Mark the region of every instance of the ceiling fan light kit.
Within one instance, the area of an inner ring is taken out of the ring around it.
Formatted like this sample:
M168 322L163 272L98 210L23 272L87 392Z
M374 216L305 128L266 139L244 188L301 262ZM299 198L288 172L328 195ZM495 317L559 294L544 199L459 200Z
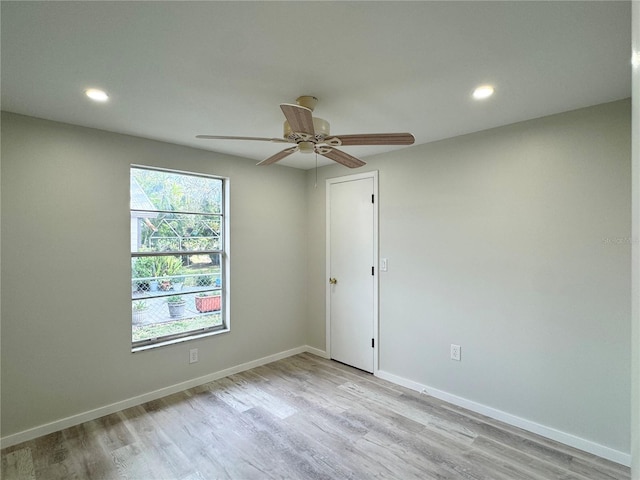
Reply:
M301 96L296 99L296 104L281 104L280 107L285 117L283 139L273 138L203 135L197 135L196 138L207 139L222 139L266 141L280 143L295 143L294 147L289 147L256 164L262 166L272 164L298 151L302 153L310 153L314 152L350 168L355 168L365 165L365 162L334 147L339 146L374 145L412 145L415 140L411 133L354 134L350 135L330 135L330 125L328 121L312 115L318 100L315 96Z

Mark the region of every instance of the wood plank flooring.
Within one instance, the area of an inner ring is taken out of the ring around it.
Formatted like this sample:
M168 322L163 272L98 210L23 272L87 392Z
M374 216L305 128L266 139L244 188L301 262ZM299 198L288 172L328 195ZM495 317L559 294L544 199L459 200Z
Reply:
M213 382L2 450L2 479L127 479L138 480L170 479L191 480L226 479L363 479L584 480L618 480L630 478L630 469L438 400L397 386L347 366L308 354L301 354Z

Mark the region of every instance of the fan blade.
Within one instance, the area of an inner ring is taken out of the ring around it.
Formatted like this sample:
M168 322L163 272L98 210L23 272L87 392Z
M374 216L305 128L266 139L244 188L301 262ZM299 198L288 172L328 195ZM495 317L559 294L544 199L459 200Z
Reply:
M312 111L308 108L292 104L281 104L280 107L286 118L292 131L296 133L305 133L313 136L315 133L313 123Z
M294 153L298 150L298 146L294 146L283 150L268 158L256 164L262 166L269 165L274 163Z
M345 146L368 145L412 145L415 141L414 136L410 133L381 133L379 134L365 134L343 135L334 135L324 140L324 143L334 146Z
M342 151L334 148L326 147L322 146L318 146L315 150L319 154L334 161L343 165L350 168L355 168L360 167L366 165L365 162Z
M286 139L278 138L252 137L238 136L225 136L203 135L197 135L196 138L203 139L216 139L239 140L245 140L266 141L278 143L292 143Z

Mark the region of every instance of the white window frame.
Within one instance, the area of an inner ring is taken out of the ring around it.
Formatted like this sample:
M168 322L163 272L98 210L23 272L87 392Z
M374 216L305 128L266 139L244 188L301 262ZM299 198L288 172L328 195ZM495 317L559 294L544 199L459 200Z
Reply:
M222 190L221 225L222 233L221 240L222 244L220 250L208 250L198 251L193 253L208 253L220 255L221 298L222 306L220 313L222 317L222 325L201 330L192 331L136 342L132 342L132 352L134 353L159 347L202 338L230 331L230 260L229 195L229 178L199 172L183 171L131 164L129 172L130 178L134 169L141 169L174 174L185 175L215 179L222 181ZM184 251L172 252L134 252L133 245L130 253L131 259L135 257L179 254L184 254ZM132 296L132 303L141 298ZM130 207L130 215L137 210ZM133 271L129 277L133 283ZM134 228L133 221L130 228ZM130 230L130 239L133 234Z

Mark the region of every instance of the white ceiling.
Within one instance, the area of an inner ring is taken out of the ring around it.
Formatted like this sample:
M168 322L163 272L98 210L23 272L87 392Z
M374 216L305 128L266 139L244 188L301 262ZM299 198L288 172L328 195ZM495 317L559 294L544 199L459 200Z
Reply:
M423 143L591 105L617 100L631 96L631 2L182 2L1 2L1 72L2 110L262 160L285 147L277 143L194 139L196 134L278 137L282 135L281 103L294 103L297 96L308 93L320 98L314 114L330 121L332 134L394 132L411 131ZM302 169L315 166L314 155L296 153L280 163ZM485 83L495 84L496 94L482 103L471 99L473 87ZM92 103L82 93L87 87L103 87L111 96L107 104ZM344 147L348 153L363 158L399 147ZM332 163L321 158L319 165Z

